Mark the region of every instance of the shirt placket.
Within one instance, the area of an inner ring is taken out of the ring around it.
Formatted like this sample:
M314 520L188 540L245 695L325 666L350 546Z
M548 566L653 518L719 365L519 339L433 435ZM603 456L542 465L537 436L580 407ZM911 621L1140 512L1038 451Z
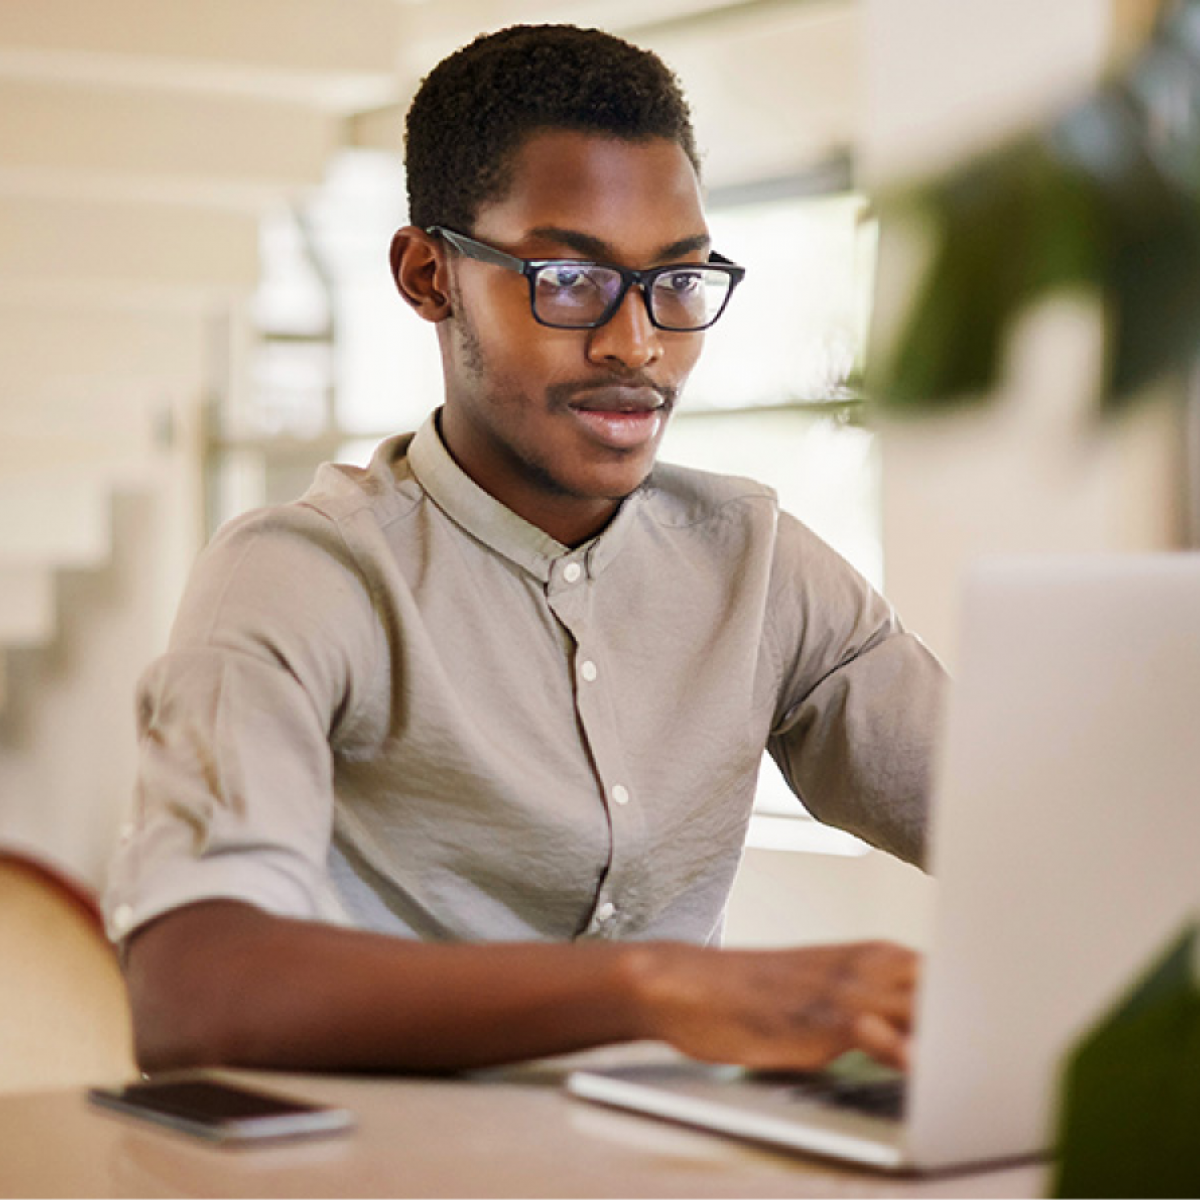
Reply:
M553 564L547 588L548 606L571 635L574 645L574 694L578 721L591 756L599 797L607 812L610 841L609 866L601 877L581 939L615 938L637 927L640 913L639 880L644 863L646 831L643 807L628 766L616 718L620 699L598 630L591 618L596 580L585 552L564 556Z

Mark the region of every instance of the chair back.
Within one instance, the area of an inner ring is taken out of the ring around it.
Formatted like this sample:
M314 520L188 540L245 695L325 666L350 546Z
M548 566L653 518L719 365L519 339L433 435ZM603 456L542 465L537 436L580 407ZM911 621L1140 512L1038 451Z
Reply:
M0 849L0 1092L31 1091L123 1080L135 1074L128 1001L115 950L105 936L96 897L51 865L23 854Z

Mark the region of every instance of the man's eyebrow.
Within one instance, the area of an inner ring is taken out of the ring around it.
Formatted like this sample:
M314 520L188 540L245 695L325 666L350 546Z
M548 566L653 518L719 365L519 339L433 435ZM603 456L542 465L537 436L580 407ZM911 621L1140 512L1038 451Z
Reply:
M604 240L576 230L554 226L540 226L529 230L529 235L557 242L580 254L599 261L615 262L618 256L613 246ZM706 231L662 246L654 257L654 261L667 262L688 254L708 250L711 244L710 236Z

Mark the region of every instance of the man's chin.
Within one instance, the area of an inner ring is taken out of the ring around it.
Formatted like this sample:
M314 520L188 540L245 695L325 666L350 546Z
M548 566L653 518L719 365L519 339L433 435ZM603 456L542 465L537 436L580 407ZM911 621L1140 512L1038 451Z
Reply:
M650 468L625 477L620 480L612 480L596 486L590 491L590 496L597 501L606 501L617 507L630 496L644 488L650 476L653 464Z

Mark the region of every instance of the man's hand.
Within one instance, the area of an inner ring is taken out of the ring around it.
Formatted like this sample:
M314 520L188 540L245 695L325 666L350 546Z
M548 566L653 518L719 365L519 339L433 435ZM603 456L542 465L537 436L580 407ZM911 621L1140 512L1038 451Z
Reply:
M886 1064L906 1068L919 959L913 951L884 941L767 951L709 950L680 945L648 945L643 977L653 1035L696 1059L737 1063L754 1068L807 1070L822 1067L848 1049L862 1049Z

